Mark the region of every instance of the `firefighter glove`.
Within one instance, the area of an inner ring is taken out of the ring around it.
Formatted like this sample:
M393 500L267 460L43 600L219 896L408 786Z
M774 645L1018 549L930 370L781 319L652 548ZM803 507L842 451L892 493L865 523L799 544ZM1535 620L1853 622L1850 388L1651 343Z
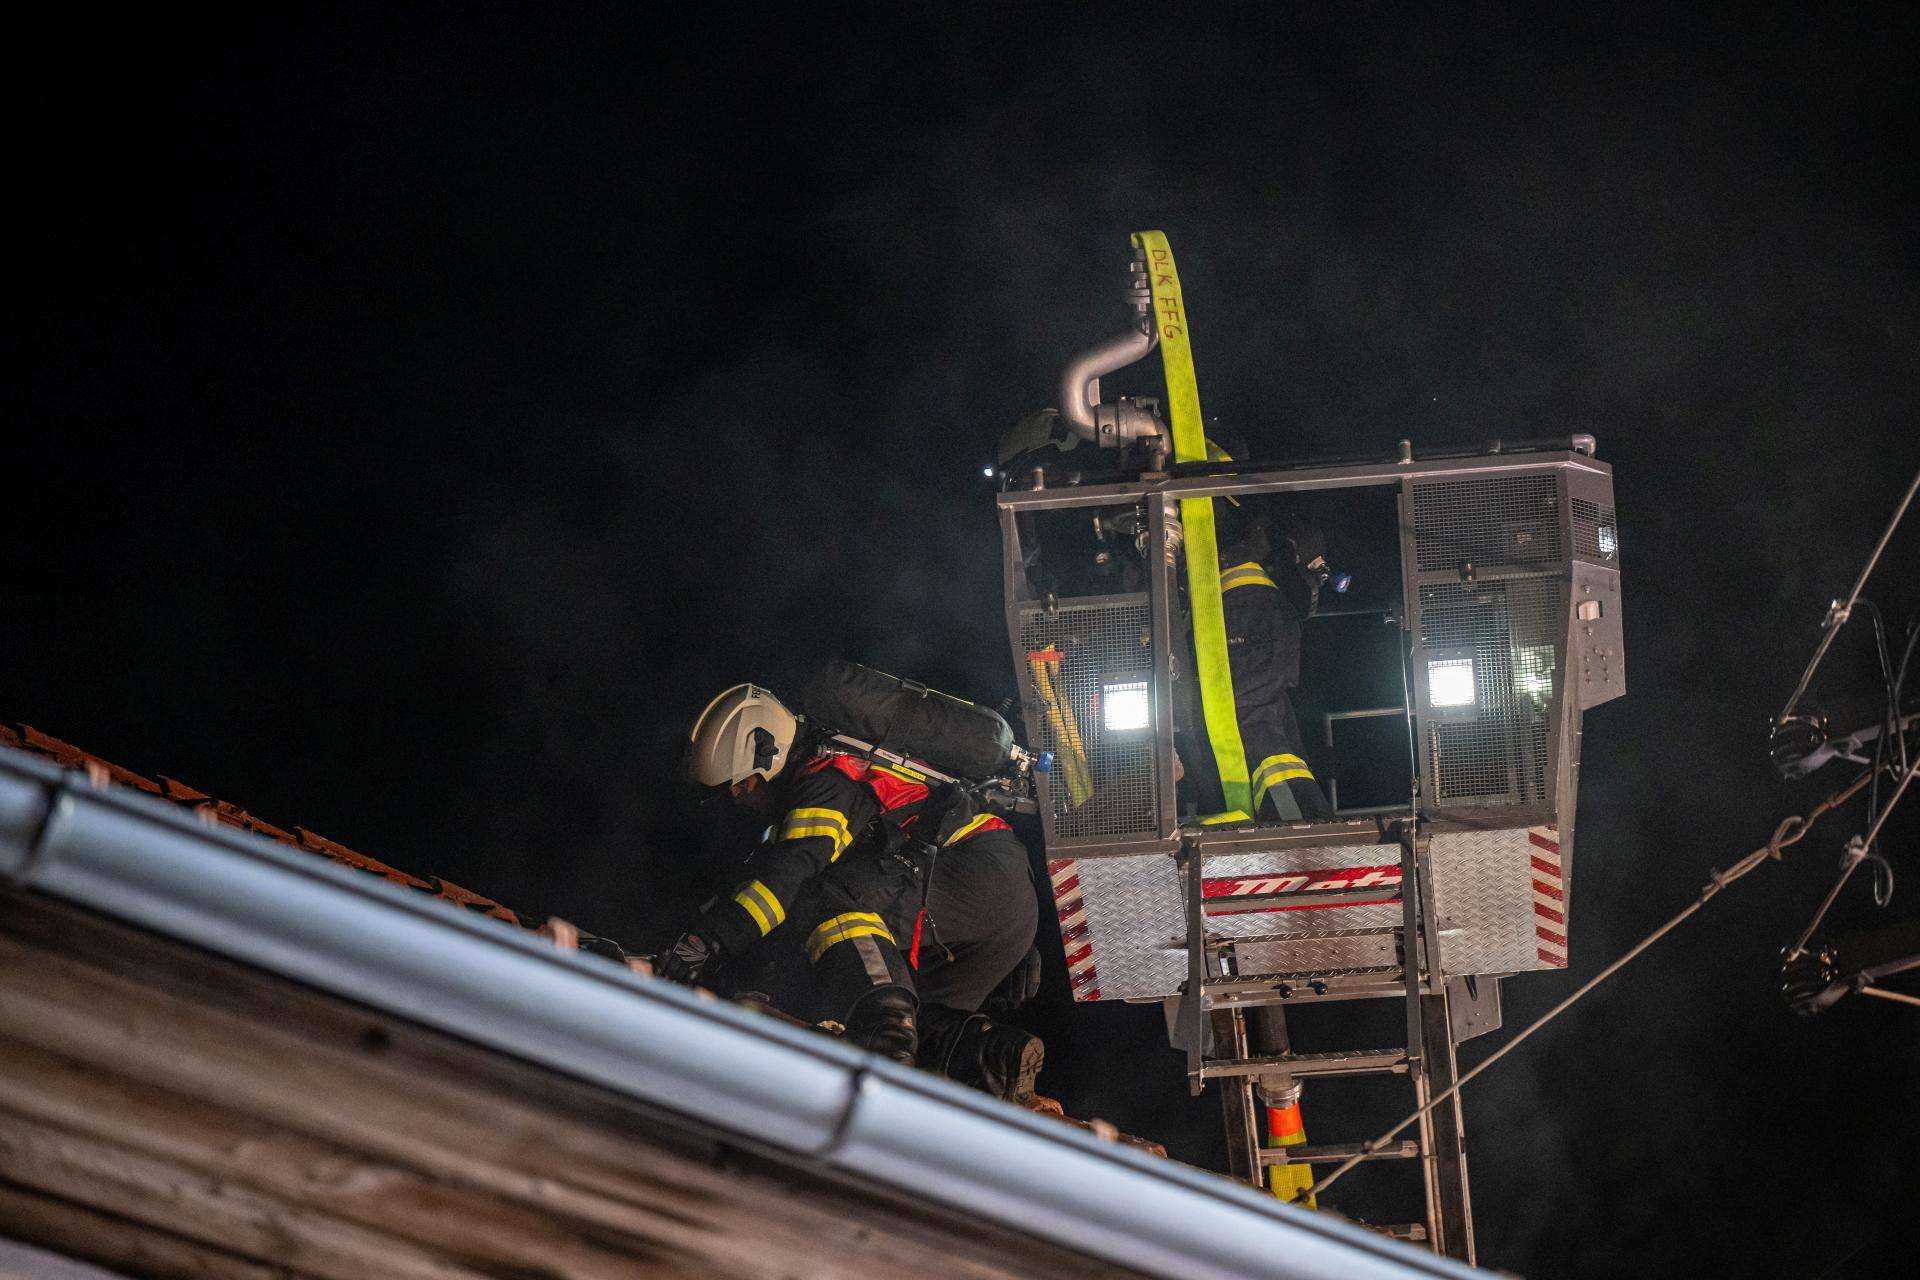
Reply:
M686 985L694 985L722 956L723 948L717 938L696 928L683 933L659 959L659 974L672 981Z

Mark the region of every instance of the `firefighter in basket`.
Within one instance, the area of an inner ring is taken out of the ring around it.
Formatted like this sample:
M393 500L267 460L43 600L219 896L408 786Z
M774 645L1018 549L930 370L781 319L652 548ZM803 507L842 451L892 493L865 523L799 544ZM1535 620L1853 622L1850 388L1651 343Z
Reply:
M1283 821L1326 821L1335 816L1303 753L1304 742L1292 704L1292 693L1299 686L1303 622L1317 608L1320 591L1330 577L1323 534L1298 520L1286 520L1279 532L1265 515L1242 519L1222 517L1221 526L1240 535L1220 552L1222 605L1236 716L1246 760L1255 819L1271 816Z
M1189 648L1176 689L1177 776L1195 805L1215 823L1238 820L1325 821L1335 816L1308 762L1292 699L1300 680L1303 625L1333 575L1323 535L1272 499L1216 500L1223 617L1234 712L1247 768L1252 813L1226 812L1197 690L1198 679ZM1080 520L1053 531L1061 545L1049 548L1031 528L1023 532L1042 591L1077 594L1143 590L1147 539L1143 506L1100 515L1092 525L1090 546ZM1062 426L1056 410L1031 414L1003 437L997 461L1002 474L1039 469L1062 479L1097 477L1118 466L1111 453L1086 444ZM1223 463L1247 456L1244 444L1215 425L1207 442L1210 460ZM1090 780L1075 787L1076 734L1064 734L1065 784L1077 805L1091 789ZM1036 696L1070 729L1062 701L1048 686L1049 672L1035 672ZM1182 540L1176 524L1167 531L1177 553ZM1102 587L1101 578L1122 580Z
M1012 1101L1030 1100L1044 1052L1039 1039L982 1011L1006 1012L1037 993L1041 969L1035 942L1038 907L1025 849L1003 818L977 810L966 788L940 784L918 770L843 749L764 689L742 683L713 698L696 721L688 745L691 780L771 824L729 893L712 899L660 958L660 973L671 980L766 992L775 1007L811 1023L839 1025L851 1043L903 1063L920 1065ZM868 691L913 690L866 668L837 663L835 671Z

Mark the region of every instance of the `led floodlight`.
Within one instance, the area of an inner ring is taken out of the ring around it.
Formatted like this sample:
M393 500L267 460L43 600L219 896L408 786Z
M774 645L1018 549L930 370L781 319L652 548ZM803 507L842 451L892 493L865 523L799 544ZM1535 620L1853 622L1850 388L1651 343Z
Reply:
M1145 681L1104 685L1103 690L1103 728L1109 732L1126 732L1144 730L1150 727L1151 720L1148 686Z
M1477 701L1472 658L1432 659L1428 664L1428 692L1430 705L1435 708L1471 707Z

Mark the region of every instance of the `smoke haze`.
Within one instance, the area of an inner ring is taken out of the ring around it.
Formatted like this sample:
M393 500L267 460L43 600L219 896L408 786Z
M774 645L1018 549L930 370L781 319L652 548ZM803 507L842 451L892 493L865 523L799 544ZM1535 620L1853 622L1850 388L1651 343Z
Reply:
M15 88L32 129L33 227L14 311L1 718L26 721L144 773L165 773L395 862L612 935L649 926L675 740L713 691L747 677L779 686L826 656L850 656L989 702L1011 691L987 463L999 432L1049 400L1063 359L1113 329L1128 232L1163 227L1180 257L1204 405L1267 457L1592 432L1618 474L1630 696L1587 717L1570 973L1508 983L1508 1028L1545 1009L1834 783L1779 785L1765 766L1765 728L1919 460L1915 391L1914 15L1757 13L1727 21L1655 11L1552 21L1462 10L1224 8L1163 31L1124 9L851 10L824 24L728 10L674 34L635 18L430 11L257 17L240 27L36 33L48 62ZM1795 1021L1771 994L1775 956L1810 914L1847 833L1842 821L1748 883L1469 1091L1482 1261L1531 1276L1882 1274L1913 1201L1920 1020L1889 1005ZM1189 1103L1155 1009L1068 1008L1057 972L1041 1009L1054 1063L1042 1086L1200 1162L1222 1160L1213 1100ZM1920 605L1920 528L1910 524L1869 592L1896 621ZM1363 1139L1398 1116L1387 1100L1344 1113L1332 1088L1307 1120L1316 1140ZM1834 686L1872 678L1871 651L1852 630L1833 656ZM1905 914L1919 879L1911 821L1895 832ZM1115 383L1150 392L1147 365Z

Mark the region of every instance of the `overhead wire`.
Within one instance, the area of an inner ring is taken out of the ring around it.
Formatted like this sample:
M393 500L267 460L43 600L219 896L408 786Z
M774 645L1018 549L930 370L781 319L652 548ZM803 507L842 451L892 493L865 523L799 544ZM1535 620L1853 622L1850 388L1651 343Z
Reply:
M1878 607L1869 599L1863 597L1858 604L1869 611L1873 626L1876 654L1880 668L1884 693L1888 701L1881 718L1882 732L1876 740L1874 757L1875 777L1869 791L1869 813L1876 812L1879 787L1878 773L1889 737L1898 730L1898 714L1896 705L1897 687L1887 643L1883 616Z
M1829 891L1814 917L1788 954L1789 960L1805 953L1805 949L1854 869L1867 858L1880 831L1920 769L1920 759L1903 773L1899 786L1875 818L1867 834L1850 841L1840 877ZM1877 777L1877 767L1866 776Z
M1767 844L1746 855L1725 871L1714 870L1699 897L1656 929L1457 1080L1305 1190L1299 1198L1316 1197L1361 1162L1379 1152L1407 1128L1459 1094L1463 1088L1705 906L1719 891L1753 871L1769 859L1779 860L1785 848L1800 841L1824 815L1846 803L1866 787L1873 775L1869 770L1813 808L1805 817L1791 816L1782 821ZM1901 788L1914 777L1911 770Z
M1862 861L1873 863L1873 902L1881 908L1890 903L1895 885L1892 864L1874 847L1878 832L1914 777L1901 710L1904 686L1916 639L1920 639L1920 615L1911 620L1898 668L1892 663L1882 611L1860 593L1920 488L1920 472L1916 474L1859 575L1845 604L1835 601L1827 617L1821 641L1777 723L1786 722L1842 624L1846 622L1856 604L1868 610L1873 626L1875 645L1886 701L1869 771L1870 786L1868 804L1869 833L1848 843L1840 871L1807 926L1787 953L1789 960L1804 955L1811 939ZM1882 807L1880 795L1883 769L1901 780L1898 787Z
M1840 628L1848 619L1861 591L1920 488L1920 470L1915 475L1857 579L1845 602L1835 601L1826 618L1821 639L1785 706L1775 719L1782 722L1789 718L1806 690Z
M1898 709L1899 684L1890 658L1882 612L1871 600L1863 597L1859 601L1860 606L1868 610L1873 626L1875 645L1886 701L1881 720L1881 731L1875 742L1873 763L1874 773L1869 792L1869 816L1876 815L1879 809L1880 773L1891 739L1900 734L1900 719ZM1906 766L1903 759L1895 772L1895 776ZM1904 747L1904 735L1899 739Z
M1900 709L1909 668L1915 649L1916 641L1920 641L1920 611L1916 611L1909 623L1907 640L1899 666L1894 676L1891 701L1894 705L1895 723L1893 727L1896 732L1900 755L1900 767L1905 768L1909 765L1906 729L1900 720Z
M1703 908L1724 888L1749 874L1769 859L1780 860L1785 848L1800 841L1824 815L1846 803L1871 784L1873 790L1868 834L1850 841L1842 873L1790 955L1799 956L1854 869L1872 854L1873 844L1892 811L1920 771L1920 751L1910 760L1898 709L1916 638L1920 638L1920 618L1911 626L1898 671L1892 668L1879 608L1867 600L1875 626L1877 651L1889 699L1888 720L1877 744L1872 767L1803 816L1791 816L1781 822L1767 844L1749 853L1724 871L1715 870L1698 897L1457 1080L1303 1191L1300 1200L1318 1196L1357 1165L1379 1152L1407 1128L1459 1094L1464 1087ZM1844 602L1834 601L1825 620L1821 641L1776 721L1785 722L1797 706L1839 630L1860 600L1860 594L1920 488L1920 471L1916 473ZM1889 737L1895 738L1900 783L1884 806L1878 805L1878 784ZM1920 997L1864 985L1862 993L1920 1006Z
M1901 708L1909 666L1915 650L1916 641L1920 641L1920 609L1909 622L1907 641L1894 677L1890 695L1891 718L1886 736L1892 736L1898 750L1898 768L1909 770L1913 764L1920 764L1920 749L1915 749L1910 760L1907 723L1902 719ZM1884 872L1884 889L1876 878L1876 904L1884 907L1891 900L1894 876L1891 861L1875 851L1877 877Z

